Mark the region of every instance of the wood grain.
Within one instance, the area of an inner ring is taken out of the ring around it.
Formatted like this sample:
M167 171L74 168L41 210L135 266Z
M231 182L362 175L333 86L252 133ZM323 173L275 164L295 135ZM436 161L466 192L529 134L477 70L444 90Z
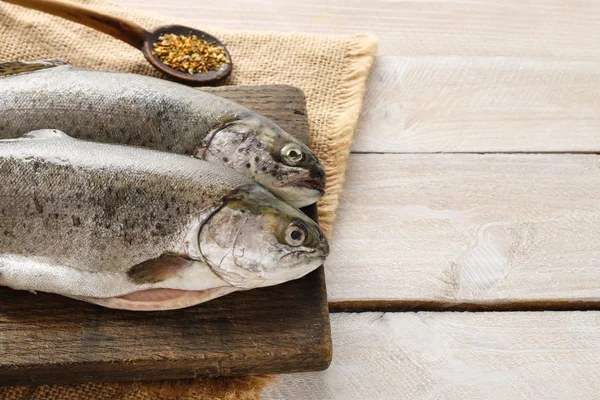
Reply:
M181 18L203 30L224 29L276 31L340 34L373 33L381 38L381 55L424 56L473 56L528 57L547 60L600 60L597 44L600 39L600 25L596 22L600 11L600 2L567 2L556 0L537 0L525 2L518 0L372 0L368 1L354 0L341 2L334 0L279 1L269 0L223 0L213 4L178 0L171 0L167 6L160 1L118 0L119 4L157 14Z
M46 293L34 294L0 287L0 386L57 383L75 383L95 381L118 381L189 378L201 375L215 376L281 373L325 369L331 360L331 346L324 274L321 268L301 279L273 287L232 294L199 306L181 310L148 313L111 310ZM304 97L299 90L286 86L269 87L235 87L207 89L212 92L241 103L270 118L304 141L307 137ZM316 207L305 209L312 217L316 217Z
M429 57L379 57L370 80L356 141L353 146L353 151L374 152L428 153L435 152L600 152L600 63L585 61L542 61L527 57L522 58L450 57L433 56Z
M513 0L396 0L352 1L316 0L281 2L270 0L223 0L214 4L173 0L167 5L160 1L118 0L120 4L160 15L177 17L207 31L237 29L344 34L373 33L380 37L380 57L373 72L354 150L358 152L432 153L445 152L599 152L600 40L600 2L526 1ZM326 272L334 309L375 307L397 310L414 306L438 310L467 305L475 308L514 309L571 306L591 307L600 305L598 225L600 186L598 155L380 155L353 155ZM283 375L281 385L268 388L264 399L349 400L444 399L597 399L600 386L599 312L445 313L372 313L331 315L335 349L332 367L326 372Z
M255 85L251 86L225 86L216 88L206 87L200 88L200 90L216 94L233 101L258 113L274 121L282 128L303 142L308 144L308 120L306 114L306 102L304 94L302 91L294 87L286 85ZM248 95L248 90L252 90L252 94Z
M600 301L600 157L596 155L401 155L355 155L351 156L346 188L343 193L327 268L327 279L330 302L377 300L411 302L435 302L442 309L448 305L466 303L485 305L516 303L526 301Z
M600 15L600 3L588 2L580 3L538 0L533 2L488 0L424 1L385 0L340 2L332 0L282 3L270 0L225 0L214 5L175 0L166 8L162 3L119 0L123 5L180 18L200 28L251 29L345 34L374 33L380 37L380 55L371 78L356 142L352 149L357 152L600 152L600 51L600 24L595 23L595 16Z
M541 312L537 313L406 313L400 314L382 313L332 314L332 328L334 343L334 357L330 369L321 373L307 373L282 376L280 385L267 388L263 400L301 399L312 400L478 399L483 400L527 399L532 400L597 399L600 391L600 312Z

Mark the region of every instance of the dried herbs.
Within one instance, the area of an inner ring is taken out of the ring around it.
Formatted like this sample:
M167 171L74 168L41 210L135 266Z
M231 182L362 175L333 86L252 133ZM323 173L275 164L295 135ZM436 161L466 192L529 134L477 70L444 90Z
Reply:
M174 69L190 73L204 73L217 70L224 64L229 62L227 58L223 47L208 42L192 34L188 36L171 34L163 34L158 38L158 42L153 44L154 49L153 54L161 59L162 62Z

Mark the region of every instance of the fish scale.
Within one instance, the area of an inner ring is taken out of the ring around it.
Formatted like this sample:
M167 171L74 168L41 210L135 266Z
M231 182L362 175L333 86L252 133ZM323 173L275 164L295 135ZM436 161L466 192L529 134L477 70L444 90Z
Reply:
M225 165L260 183L294 206L302 207L313 203L324 194L325 174L322 165L311 150L271 121L229 100L179 84L151 77L133 74L79 69L58 60L41 60L32 62L16 62L0 63L0 139L15 138L28 132L43 129L58 129L76 138L104 143L138 146L197 157L213 163Z
M0 139L17 137L31 131L51 128L67 132L74 137L108 143L133 144L140 146L190 155L209 132L218 128L238 115L251 112L234 103L210 94L165 81L139 75L86 70L75 70L72 66L66 65L21 75L13 75L0 79Z
M249 179L228 169L177 155L152 151L137 151L121 146L97 146L93 143L73 140L24 140L20 142L0 142L0 179L3 183L0 187L0 221L1 237L0 252L5 253L52 257L55 262L74 267L85 265L88 270L100 271L105 269L123 271L147 259L159 256L162 252L184 253L182 246L187 233L184 229L202 212L212 207L235 188L253 183ZM87 250L70 252L70 248Z
M110 307L134 310L153 310L185 307L236 291L273 285L300 277L320 266L329 252L327 241L316 223L304 214L273 195L262 186L231 169L180 155L140 148L76 140L57 130L43 130L29 133L21 138L0 140L0 284L17 289L47 291Z

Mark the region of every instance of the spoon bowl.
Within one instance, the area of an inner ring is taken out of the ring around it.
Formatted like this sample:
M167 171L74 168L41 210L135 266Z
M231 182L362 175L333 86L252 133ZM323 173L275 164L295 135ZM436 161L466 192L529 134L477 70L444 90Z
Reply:
M220 40L205 32L187 27L178 25L172 25L158 28L152 32L146 32L146 37L141 50L148 62L158 70L164 74L176 80L190 85L213 84L221 81L228 77L232 70L231 57L225 46ZM159 57L153 55L153 44L158 42L161 35L170 33L177 35L182 35L186 36L192 34L205 41L223 47L226 58L228 62L222 65L218 70L192 74L182 71L174 69L162 62Z
M84 25L114 37L140 50L151 65L171 79L191 86L210 85L218 84L228 77L232 70L231 56L221 41L206 32L184 26L174 25L160 27L150 32L131 21L121 18L101 13L87 7L58 0L2 0L5 2L40 11ZM186 36L194 33L199 38L223 48L228 63L223 64L217 71L211 71L204 73L196 73L192 74L174 69L162 62L158 56L153 55L153 44L157 42L160 36L169 33Z

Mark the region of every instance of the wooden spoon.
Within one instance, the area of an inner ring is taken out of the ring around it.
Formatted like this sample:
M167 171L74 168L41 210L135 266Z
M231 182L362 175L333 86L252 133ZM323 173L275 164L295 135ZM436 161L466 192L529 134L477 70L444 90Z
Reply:
M183 26L174 25L160 27L151 32L130 21L113 16L100 13L89 8L57 0L4 0L5 2L40 11L84 25L112 36L140 50L151 65L169 77L189 85L215 84L224 79L231 73L232 67L230 54L222 43L216 38L202 31ZM193 74L176 70L163 63L158 57L152 54L153 44L157 42L159 36L166 33L172 33L178 35L185 35L194 34L198 37L208 42L223 47L228 63L222 65L219 70Z

